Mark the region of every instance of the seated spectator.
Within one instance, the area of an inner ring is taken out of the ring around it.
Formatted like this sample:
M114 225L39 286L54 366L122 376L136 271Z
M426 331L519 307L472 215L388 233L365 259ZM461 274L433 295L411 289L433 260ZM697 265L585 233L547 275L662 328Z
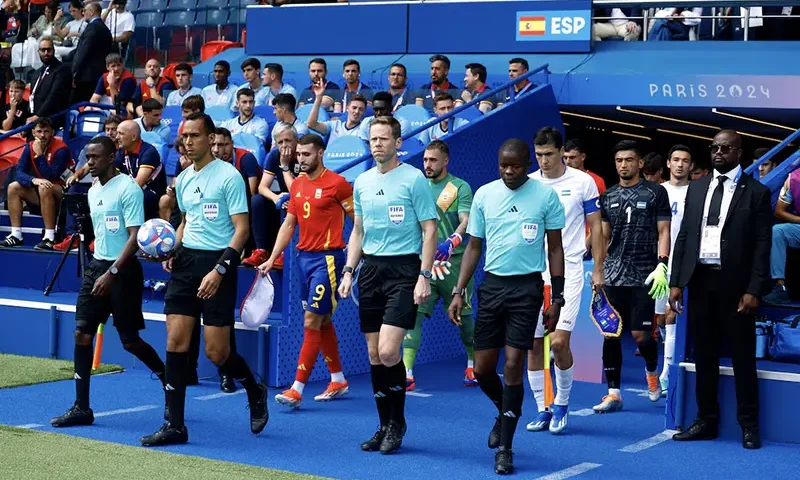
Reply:
M643 162L644 162L642 171L646 181L662 184L665 180L663 177L663 172L665 163L664 159L659 153L652 152L644 156Z
M609 9L594 9L594 17L604 19L594 23L593 28L593 33L595 41L601 41L613 37L621 37L626 41L638 41L641 34L641 19L628 19L631 18L642 17L642 8L636 8L624 9L618 8L613 8Z
M251 57L244 60L240 66L244 78L246 83L239 86L237 91L247 88L253 91L256 96L264 89L260 75L261 67L261 63L257 58ZM235 97L231 106L233 111L238 112L238 108Z
M67 22L57 1L51 1L45 6L44 13L33 23L28 31L28 38L38 39L45 36L56 38L58 42L62 42L64 38L57 34L66 26Z
M355 95L360 95L366 99L370 105L373 96L373 92L371 88L360 81L360 65L358 61L354 59L349 59L344 62L343 67L343 76L346 81L341 93L341 97L334 102L334 111L339 112L349 104L350 96ZM315 86L312 83L312 92Z
M106 64L107 70L98 81L95 91L89 102L114 105L121 109L126 109L129 113L133 113L133 99L136 88L136 79L128 70L123 67L122 58L118 53L111 53L106 58Z
M347 135L358 136L367 105L367 99L358 94L349 95L346 114L343 114L345 120L338 118L324 122L318 122L319 112L324 94L324 86L319 82L314 88L316 98L311 111L307 120L307 124L309 128L318 132L324 137L329 135L328 143L333 142L337 137Z
M177 106L181 105L186 97L197 95L202 97L202 89L192 86L193 70L189 64L185 63L182 63L175 67L175 81L176 79L178 89L169 93L165 106Z
M43 66L34 72L32 78L32 87L29 99L31 116L27 119L27 123L35 122L41 117L49 117L57 130L64 125L64 115L55 116L69 106L69 99L72 86L72 79L70 69L55 57L55 49L53 41L50 37L44 37L39 42L39 56Z
M262 171L255 156L247 150L234 147L232 138L232 134L227 128L218 128L215 133L214 140L212 144L212 153L215 157L231 163L241 172L248 189L248 198L257 193Z
M142 104L149 99L154 99L164 105L170 92L176 88L171 79L161 76L162 68L158 59L149 59L145 65L145 79L138 83L134 95L134 105L136 105L136 116L142 116Z
M391 96L391 111L394 112L404 105L415 105L416 93L407 87L407 70L404 64L396 63L389 68L388 81L389 87L388 92Z
M511 101L512 101L512 91L513 93L513 99L523 94L535 85L529 80L526 78L514 83L513 87L507 90L502 98L498 95L497 104L497 108ZM509 62L509 80L513 80L526 74L529 70L529 65L526 59L517 57L511 59Z
M13 44L22 42L27 38L28 22L27 15L22 11L19 0L4 0L2 6L2 11L0 15L0 25L2 25L0 32L0 38L5 42Z
M763 298L764 303L773 304L785 304L791 302L785 283L785 276L787 248L800 248L800 169L793 171L786 180L780 192L774 215L778 221L783 222L772 226L772 245L770 253L770 266L771 278L776 282L771 292Z
M393 105L396 105L397 100L393 98L389 92L377 92L373 98L373 109L374 115L363 119L360 128L359 137L364 141L369 142L369 130L371 124L375 117L386 116L393 117L394 112ZM401 126L401 135L405 135L411 131L411 126L408 121L402 118L396 118Z
M482 95L487 88L486 80L487 78L487 71L484 65L477 63L470 63L465 66L466 70L464 81L466 87L461 93L460 97L455 100L455 107L465 104ZM485 114L495 107L497 100L493 97L482 100L477 106L480 111Z
M184 122L191 114L205 111L205 106L204 101L201 95L193 95L184 99L181 105L181 113L182 119L177 131L179 137L182 135Z
M248 88L238 89L237 96L237 109L239 113L238 117L224 121L221 126L229 130L232 134L247 133L254 135L265 144L269 133L269 126L266 120L254 114L255 100L255 95L253 91Z
M302 91L297 105L312 104L315 100L316 96L312 89L315 84L320 83L325 86L325 92L322 103L322 107L327 111L332 111L334 107L335 102L341 102L341 90L338 84L327 79L327 66L326 61L322 58L314 58L309 63L309 68L310 86Z
M178 136L174 143L174 147L180 156L173 173L173 177L170 184L167 188L165 194L160 197L159 204L159 218L170 222L173 227L177 228L181 221L181 216L180 211L177 207L177 201L174 186L178 176L182 171L190 166L192 162L187 156L182 137Z
M432 126L421 133L419 139L425 145L429 144L431 141L436 140L448 133L462 127L468 123L467 119L451 117L450 119L444 120ZM438 92L434 99L434 113L438 118L450 112L454 109L454 98L447 92ZM450 125L454 125L451 131Z
M5 118L2 123L2 131L10 131L16 129L25 125L30 114L30 106L28 101L23 98L25 90L25 84L20 80L16 79L9 82L8 101L5 107L6 113Z
M55 137L52 122L47 118L42 118L37 121L33 131L34 140L28 143L23 150L15 171L14 181L9 184L7 191L7 203L11 225L11 233L0 243L0 247L18 247L23 245L22 225L23 203L39 206L45 227L44 238L34 249L41 250L52 250L54 245L56 221L58 206L62 198L64 181L71 173L70 169L74 164L70 150L64 142Z
M229 61L221 60L215 63L213 72L214 84L208 85L202 89L205 105L208 107L219 106L232 107L236 100L236 93L240 87L229 82L229 78L231 73Z
M126 120L117 127L117 144L119 148L117 152L115 164L120 173L131 176L144 191L144 206L145 220L158 217L160 197L166 193L167 181L166 171L163 167L159 153L153 146L146 142L142 141L139 127L134 121Z
M111 33L114 44L112 48L112 52L119 53L122 58L127 58L129 43L135 30L135 19L131 12L126 11L127 4L127 0L115 0L106 11L102 13L102 18Z
M296 154L297 140L297 131L290 125L282 124L275 127L274 131L277 147L270 152L258 188L258 193L251 198L251 216L258 220L253 222L252 229L252 235L255 241L255 248L250 256L241 263L247 266L256 267L268 259L274 244L280 224L280 212L275 208L279 201L288 194L294 179L300 172ZM287 208L288 204L284 203L282 208ZM276 187L273 191L273 183L274 179Z
M295 108L296 104L295 99L291 94L280 94L275 97L273 102L274 106L274 113L278 122L274 127L272 133L272 140L271 144L273 149L277 148L278 143L277 138L278 127L282 125L293 127L295 132L298 137L308 134L309 130L305 122L299 120L295 114Z
M700 26L703 7L690 8L692 9L680 8L666 8L657 10L654 16L656 19L650 22L650 28L648 36L648 40L652 41L689 40L696 41L697 37L696 27Z
M86 27L87 23L84 18L84 8L82 0L71 0L69 4L69 12L72 20L68 21L62 28L56 28L56 34L58 37L63 39L63 44L66 46L73 46L77 45L79 39ZM57 16L61 15L59 12Z
M163 105L157 100L153 98L148 98L141 106L142 112L142 116L133 120L139 127L141 132L153 132L159 135L162 139L164 144L169 144L170 136L170 129L168 125L162 123Z
M773 170L778 164L774 156L767 160L760 165L759 166L759 178L763 178ZM753 154L755 162L759 161L769 150L768 148L759 148L753 151L755 152Z
M430 74L431 82L423 85L417 93L416 104L426 109L432 113L434 109L434 99L439 92L447 92L454 98L460 95L459 88L450 82L449 83L448 76L450 71L451 63L448 57L444 55L434 55L429 58L430 64Z
M262 83L265 88L259 90L256 96L256 105L268 105L272 106L276 96L280 94L289 94L297 100L298 96L296 89L292 86L281 81L284 73L282 65L275 63L269 63L265 65L262 78Z

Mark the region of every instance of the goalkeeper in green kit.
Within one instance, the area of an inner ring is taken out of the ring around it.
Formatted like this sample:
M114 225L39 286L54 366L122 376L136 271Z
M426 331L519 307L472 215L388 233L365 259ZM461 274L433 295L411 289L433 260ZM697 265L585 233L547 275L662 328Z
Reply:
M437 208L438 219L437 226L438 237L431 285L431 295L427 303L419 306L415 328L407 332L403 344L403 357L407 372L407 391L415 390L416 385L413 372L414 363L421 343L423 321L425 317L430 317L437 302L441 297L445 310L449 304L458 279L462 255L465 249L464 238L473 197L472 190L466 182L448 173L449 151L447 144L439 140L434 140L426 148L424 155L424 168ZM478 386L473 371L474 350L473 345L474 321L472 315L471 301L474 281L470 280L466 290L459 328L468 358L464 379L464 386Z

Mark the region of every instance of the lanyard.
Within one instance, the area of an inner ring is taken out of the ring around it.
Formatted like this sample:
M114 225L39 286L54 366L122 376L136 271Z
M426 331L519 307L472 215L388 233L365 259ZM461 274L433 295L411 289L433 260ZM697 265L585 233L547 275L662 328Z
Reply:
M404 96L407 90L406 86L399 94L392 111L393 113L397 111L400 107L402 104Z
M343 97L344 101L343 105L346 106L348 103L348 99L349 91L347 87L347 85L345 85L345 89ZM355 92L356 95L360 94L361 89L363 84L359 81L358 87L356 91Z

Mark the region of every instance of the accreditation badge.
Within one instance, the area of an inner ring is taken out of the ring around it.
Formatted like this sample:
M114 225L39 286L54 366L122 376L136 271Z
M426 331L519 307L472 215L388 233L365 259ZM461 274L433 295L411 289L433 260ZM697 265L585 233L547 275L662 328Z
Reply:
M706 226L703 230L700 248L700 259L717 260L721 258L721 228L718 226Z

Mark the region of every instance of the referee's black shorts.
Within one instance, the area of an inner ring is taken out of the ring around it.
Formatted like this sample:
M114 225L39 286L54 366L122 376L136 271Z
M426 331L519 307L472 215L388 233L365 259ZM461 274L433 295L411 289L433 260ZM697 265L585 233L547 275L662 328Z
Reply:
M630 326L631 331L651 331L653 328L653 324L655 308L655 300L648 294L650 287L640 287L610 286L606 285L604 289L610 303L619 314L623 322Z
M393 256L381 257L367 255L358 276L359 314L362 333L372 333L379 332L382 325L390 325L406 329L414 329L418 306L414 302L414 290L420 274L421 261L418 255Z
M204 325L219 327L233 326L235 322L235 314L237 291L237 268L228 268L214 296L206 300L198 298L197 293L203 278L213 270L224 250L207 251L181 247L176 253L172 266L172 272L165 296L164 314L183 315L198 318L202 316Z
M85 269L76 305L76 318L77 330L82 333L94 335L99 325L106 323L109 315L113 315L115 327L123 344L134 341L139 338L138 332L145 328L142 310L143 283L144 283L142 267L138 260L134 258L125 263L119 270L117 276L112 283L109 295L101 296L92 295L92 290L96 281L113 265L113 261L93 259Z
M486 276L478 290L478 312L475 324L474 337L474 350L496 349L508 346L522 350L529 350L533 343L537 324L544 297L544 282L540 273L512 276L499 276L486 272Z

